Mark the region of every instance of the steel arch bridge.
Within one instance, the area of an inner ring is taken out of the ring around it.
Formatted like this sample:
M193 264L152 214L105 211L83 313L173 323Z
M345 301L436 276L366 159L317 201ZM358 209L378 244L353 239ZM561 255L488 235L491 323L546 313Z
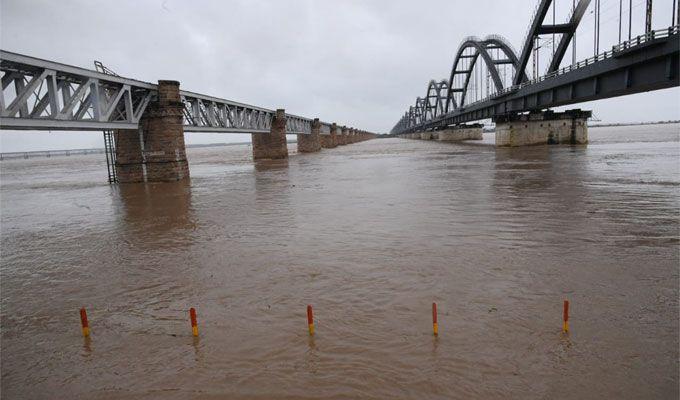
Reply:
M565 23L546 23L546 17L555 0L539 0L523 42L522 52L518 52L501 35L491 35L481 39L473 36L463 39L456 52L448 80L430 80L425 98L418 97L390 132L396 134L442 128L451 124L490 118L499 114L522 112L585 101L659 89L678 85L678 25L652 32L647 21L646 34L614 46L611 51L606 51L582 62L560 69L561 64L581 22L592 0L578 0L572 10ZM532 53L536 48L536 37L545 34L561 34L544 76L530 80L526 72ZM473 77L480 60L487 70L493 90L486 97L471 103L469 97ZM624 84L623 90L608 83L614 76ZM661 80L657 79L657 63L666 71ZM638 51L646 52L638 57L629 57ZM506 77L508 66L511 72L511 80ZM651 8L648 8L648 21L651 20ZM659 50L660 45L665 45L665 50ZM656 58L656 64L652 64L651 58ZM591 91L583 86L593 87Z

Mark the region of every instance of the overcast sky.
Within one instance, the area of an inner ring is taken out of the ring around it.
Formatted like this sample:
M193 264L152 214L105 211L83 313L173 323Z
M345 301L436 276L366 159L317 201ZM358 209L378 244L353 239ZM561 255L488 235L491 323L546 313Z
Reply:
M99 60L122 76L153 82L162 79L179 80L183 89L270 108L284 108L291 113L379 132L388 131L417 96L424 96L428 80L447 78L459 43L468 35L503 34L518 50L537 0L413 1L381 0L235 0L209 1L151 0L147 1L107 0L0 0L0 45L2 49L92 69L94 59ZM680 119L680 89L667 90L584 104L579 107L593 110L598 118L606 122ZM100 133L33 133L0 131L0 151L22 151L35 149L102 147ZM615 38L618 28L618 0L602 0L603 39ZM188 143L250 140L248 135L186 134ZM670 26L671 0L656 0L654 27ZM579 59L592 55L584 43L592 43L592 30L584 26ZM634 0L636 25L642 23L642 0ZM615 43L609 40L603 49Z

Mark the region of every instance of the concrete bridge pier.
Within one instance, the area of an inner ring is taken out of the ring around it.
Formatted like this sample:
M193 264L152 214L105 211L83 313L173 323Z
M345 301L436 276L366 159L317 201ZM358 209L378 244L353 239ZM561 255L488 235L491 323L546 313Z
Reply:
M451 141L474 140L483 140L483 125L479 124L469 124L467 125L459 125L453 126L443 130L437 131L439 141Z
M270 132L264 133L251 134L252 141L253 155L253 160L266 159L284 159L288 158L288 153L286 135L286 118L284 109L277 109L274 117L272 118Z
M592 111L584 111L578 109L557 113L550 110L538 113L502 115L494 117L496 128L495 138L496 146L509 147L545 144L588 144L588 136L587 119L592 116Z
M320 122L318 118L313 120L311 127L311 134L308 135L304 134L297 134L297 140L298 152L302 153L317 152L321 150L321 143L320 134L321 126Z
M158 98L149 104L140 122L139 130L117 130L113 132L116 144L116 173L120 183L174 181L189 178L189 169L186 155L183 126L183 105L180 98L178 81L160 80L158 84Z
M337 130L337 124L333 123L330 128L330 133L327 135L321 135L320 137L321 147L324 148L333 148L337 146L336 140Z

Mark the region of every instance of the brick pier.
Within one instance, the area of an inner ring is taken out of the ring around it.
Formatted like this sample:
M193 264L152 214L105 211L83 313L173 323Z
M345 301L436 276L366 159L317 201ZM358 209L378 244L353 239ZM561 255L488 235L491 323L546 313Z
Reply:
M337 136L337 124L333 123L330 128L330 134L328 135L320 135L322 149L323 148L333 148L337 146L336 138Z
M138 130L114 130L116 157L115 167L119 183L176 181L190 178L184 139L184 106L181 99L178 81L159 80L157 98L149 103L140 121ZM298 148L299 153L319 152L322 148L333 148L340 144L347 144L374 138L375 135L343 126L340 133L336 123L330 127L330 134L321 135L321 124L318 118L312 122L310 134L297 134ZM286 119L285 110L278 109L272 119L269 133L251 133L252 143L253 159L288 159L286 132Z
M158 98L149 104L143 116L138 130L120 130L114 131L116 146L116 163L115 167L119 182L123 183L134 182L149 182L174 181L189 178L189 171L185 148L183 125L183 107L179 92L179 81L160 80L158 84Z
M298 152L302 153L317 152L321 150L321 141L320 134L321 126L320 122L317 117L312 123L311 128L311 134L308 135L304 134L297 134L297 138Z
M284 159L288 158L288 153L286 135L286 118L284 109L277 109L276 114L272 120L269 133L263 133L251 134L252 141L253 155L253 160L264 159Z

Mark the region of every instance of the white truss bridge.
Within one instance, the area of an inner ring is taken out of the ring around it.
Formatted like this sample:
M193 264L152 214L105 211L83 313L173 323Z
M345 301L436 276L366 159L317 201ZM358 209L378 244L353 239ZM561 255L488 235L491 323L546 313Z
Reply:
M92 130L137 129L141 118L148 104L157 97L157 84L150 83L0 50L0 67L2 87L0 98L0 129L25 130ZM182 90L180 94L184 109L184 130L198 132L243 133L268 133L275 110L273 110ZM312 119L286 113L286 132L292 134L311 134ZM330 133L331 124L321 122L321 133Z

